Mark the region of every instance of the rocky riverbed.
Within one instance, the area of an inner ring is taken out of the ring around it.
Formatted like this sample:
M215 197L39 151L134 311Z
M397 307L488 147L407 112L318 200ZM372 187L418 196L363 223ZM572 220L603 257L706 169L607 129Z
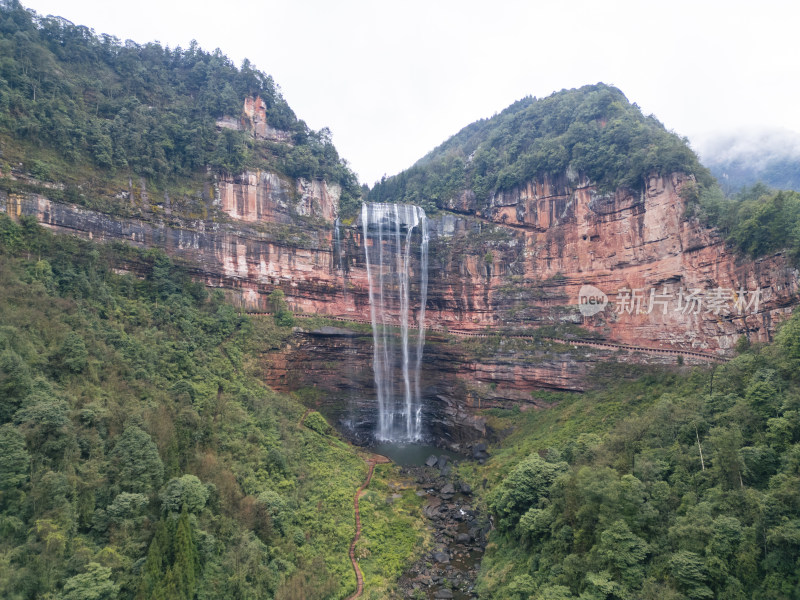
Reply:
M419 599L445 599L464 600L477 598L473 591L490 526L488 517L476 509L471 486L458 478L447 456L431 456L424 466L403 467L403 471L416 479L419 496L426 498L423 513L434 533L434 544L432 549L414 563L400 579L401 597Z

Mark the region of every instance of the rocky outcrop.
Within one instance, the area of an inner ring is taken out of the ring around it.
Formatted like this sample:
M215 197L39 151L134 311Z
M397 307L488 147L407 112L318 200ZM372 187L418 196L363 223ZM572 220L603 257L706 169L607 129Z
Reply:
M404 598L422 597L439 599L462 598L477 598L474 588L478 569L486 544L488 533L493 528L490 521L473 500L471 487L450 473L450 465L438 466L448 458L432 456L425 466L402 467L402 472L411 476L416 480L417 496L424 499L423 515L433 534L433 547L406 570L398 582Z
M223 117L216 122L217 128L230 129L249 132L254 139L290 144L293 140L290 132L274 128L268 123L265 103L259 96L254 97L246 97L240 119L228 116Z
M236 175L219 175L216 180L216 202L220 209L233 219L248 223L266 223L289 224L295 223L299 217L317 218L331 225L336 218L341 188L336 184L329 185L325 180L319 179L310 180L300 179L293 181L269 171L246 171Z

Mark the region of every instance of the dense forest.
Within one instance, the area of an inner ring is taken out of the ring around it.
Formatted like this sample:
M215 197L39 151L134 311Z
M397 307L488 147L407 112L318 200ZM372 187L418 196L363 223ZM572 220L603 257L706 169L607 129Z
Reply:
M363 461L350 446L336 438L319 413L312 413L300 424L304 406L265 387L260 380L265 366L259 357L291 335L291 326L243 317L216 292L210 294L158 250L137 250L124 245L100 245L46 232L30 219L16 223L0 214L0 596L7 599L62 598L70 600L132 598L343 598L356 588L347 550L353 534L353 494L367 472ZM362 567L375 590L396 576L420 542L419 523L410 507L391 509L379 494L364 536L377 535L386 545L374 545ZM121 264L137 273L118 273Z
M693 174L703 186L712 186L713 180L684 139L668 131L653 116L646 116L616 88L602 84L558 92L544 99L526 98L516 102L494 117L473 123L435 149L409 169L377 183L368 194L371 201L409 202L423 205L428 211L443 207L464 190L472 190L481 206L496 192L511 189L536 177L560 176L569 171L587 176L604 189L624 187L640 191L651 173L665 174L679 172Z
M718 186L702 189L698 186L690 185L684 188L683 193L688 202L686 214L700 218L707 225L715 227L731 246L746 257L755 258L785 250L795 265L800 266L800 193L794 191L774 190L761 183L748 187L731 196L726 196Z
M544 399L559 404L545 411L518 412L493 410L496 427L516 427L485 471L476 476L490 479L486 501L498 527L483 561L480 584L481 597L514 600L615 600L728 599L788 600L800 597L800 406L800 315L796 314L780 330L773 345L750 345L745 337L740 340L738 358L712 369L666 371L613 363L599 366L593 378L595 390L582 395L540 393Z
M0 170L4 173L21 163L24 171L41 181L66 185L67 200L80 203L82 195L107 191L102 184L94 183L94 190L85 189L91 180L124 181L133 176L145 178L155 190L182 189L193 179L203 181L206 167L219 171L238 172L248 167L270 169L293 178L323 177L342 186L344 207L355 204L361 193L354 174L339 157L327 130L313 131L289 108L271 77L256 69L246 59L239 69L219 49L209 53L193 43L187 48L168 48L155 43L139 44L99 34L58 17L42 17L22 7L17 0L6 0L0 4ZM247 132L217 127L216 120L224 116L239 118L245 98L256 96L265 102L269 126L290 133L292 143L256 142Z

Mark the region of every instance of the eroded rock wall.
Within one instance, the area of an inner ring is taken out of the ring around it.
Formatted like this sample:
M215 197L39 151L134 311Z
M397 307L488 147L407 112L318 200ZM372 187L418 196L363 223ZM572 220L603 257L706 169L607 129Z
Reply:
M571 322L594 330L609 338L631 344L725 352L746 332L754 342L770 340L777 322L786 317L797 300L798 273L781 253L753 261L731 253L715 230L705 228L695 219L687 219L680 191L688 178L676 173L668 178L652 177L640 195L623 189L604 195L586 180L545 179L491 198L488 208L480 212L464 193L453 206L499 227L507 233L506 240L488 241L480 248L447 252L447 239L443 237L438 254L446 277L438 282L431 319L468 327L536 325ZM583 285L592 285L608 295L609 307L588 318L578 311L579 291ZM679 304L693 291L694 305Z
M295 223L299 217L309 217L318 219L332 225L336 218L341 189L337 184L329 185L325 180L317 179L312 180L300 179L293 181L269 171L246 171L237 175L226 175L218 176L216 182L216 202L220 209L232 219L247 223L266 223L289 224Z
M539 181L496 196L481 211L466 192L453 202L454 213L442 213L430 219L429 281L426 328L472 332L517 331L552 325L554 337L570 335L569 326L578 325L610 340L638 347L695 350L729 356L737 338L745 333L754 341L767 341L798 301L798 272L781 253L752 261L730 253L716 232L687 217L680 190L689 180L678 174L668 178L653 177L640 195L624 190L602 195L590 182L574 177ZM283 290L293 311L369 322L370 312L360 223L334 230L338 192L323 182L288 181L270 173L251 172L217 179L209 219L196 220L143 211L137 219L109 215L32 194L0 194L0 208L13 215L34 215L48 228L101 240L115 240L163 248L210 286L222 288L249 310L268 310L267 296L277 287ZM485 348L433 339L426 346L425 394L431 411L428 421L434 435L464 437L481 433L469 410L474 406L519 404L536 405L536 389L583 390L587 373L601 361L676 363L677 358L608 350ZM286 391L311 386L327 386L330 398L357 395L363 404L349 417L341 412L350 402L339 405L337 418L364 423L371 391L371 339L367 336L344 352L331 337L302 341L270 358L269 383ZM679 294L731 290L726 309L711 310L708 303L693 311L679 310ZM609 304L599 313L587 317L578 310L579 291L588 284L607 294ZM419 288L419 265L411 264L411 297ZM759 290L758 307L747 303L753 290ZM739 290L745 303L735 309ZM412 306L412 325L418 313Z
M469 214L439 214L430 219L429 287L426 326L463 330L524 329L546 325L580 325L609 339L632 345L728 352L743 333L755 341L767 341L798 300L798 272L781 253L752 261L731 253L717 233L686 217L680 190L687 180L678 174L668 178L652 177L641 195L622 190L602 195L588 181L544 180L494 197L484 211L460 204ZM266 309L265 297L277 286L283 288L293 310L363 320L370 319L360 223L333 232L339 190L323 182L287 182L274 174L249 172L215 181L221 219L194 220L152 215L136 219L117 217L50 200L40 195L9 195L4 203L10 213L34 214L47 227L101 239L114 239L161 247L191 265L208 284L230 289L248 309ZM588 284L607 294L609 303L603 311L589 317L578 311L579 291ZM412 296L419 284L418 265L411 264ZM695 304L688 308L689 293L695 293ZM714 295L727 297L713 305Z

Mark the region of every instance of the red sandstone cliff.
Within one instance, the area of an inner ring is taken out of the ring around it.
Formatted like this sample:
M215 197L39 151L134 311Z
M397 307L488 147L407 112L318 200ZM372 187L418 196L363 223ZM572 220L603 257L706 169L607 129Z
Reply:
M798 273L781 253L753 261L733 254L713 229L706 229L696 220L685 218L685 202L679 194L686 177L676 173L669 178L651 177L642 195L623 190L603 196L588 181L550 180L538 181L492 198L483 218L514 231L512 249L491 262L488 285L487 266L475 259L462 261L462 268L477 285L488 286L487 302L474 306L471 322L496 324L499 318L523 326L524 320L503 310L524 304L526 288L533 292L527 302L539 305L526 314L537 321L571 320L620 341L639 345L728 350L743 332L762 342L770 337L776 322L785 316L797 301ZM602 313L586 318L577 311L579 289L589 284L608 294L611 303ZM455 209L477 213L466 194L453 204ZM503 286L516 288L517 300L503 299ZM679 303L693 293L694 304Z
M431 257L427 325L477 331L487 327L522 328L565 323L579 324L611 339L635 345L726 352L744 332L754 340L767 340L797 301L798 273L781 253L754 261L732 254L715 232L684 216L686 206L679 192L686 179L677 173L668 179L652 177L641 195L620 190L601 196L590 182L566 178L538 181L491 198L489 209L479 213L466 193L452 206L462 214L442 214L431 219ZM361 234L358 224L339 232L343 241L340 256L334 256L332 222L336 215L339 190L323 181L291 181L269 172L247 172L235 177L219 177L214 183L219 219L212 221L191 221L172 215L168 221L155 215L129 220L51 201L41 196L9 196L6 210L34 214L48 227L103 239L120 239L160 246L193 266L209 285L229 288L248 308L266 308L265 297L279 285L295 310L365 320L369 318ZM586 318L578 310L578 293L587 284L607 293L610 302L603 312ZM680 299L692 292L708 296L705 304L681 311ZM727 296L726 306L711 305L712 294ZM754 290L760 290L757 306L751 301ZM626 301L625 292L640 302Z
M754 261L731 254L715 232L684 216L683 176L675 175L667 179L653 178L640 196L622 190L604 197L587 181L541 181L493 198L489 209L478 215L467 199L452 207L463 214L439 214L430 220L430 274L426 326L460 331L525 330L544 325L582 325L613 341L651 348L694 350L726 354L741 334L765 341L798 301L798 273L781 253ZM333 226L337 198L323 181L310 186L266 172L216 178L207 220L196 220L143 210L137 218L109 215L32 194L0 194L0 209L14 215L30 214L55 231L163 248L210 286L226 289L228 295L252 310L266 310L269 292L281 287L294 310L367 321L370 317L360 224L340 229L336 247ZM482 421L469 414L469 407L538 402L532 392L537 389L584 389L586 375L598 362L612 360L675 364L675 355L636 353L606 347L582 348L524 340L491 348L433 335L427 343L423 376L429 427L454 443L483 434ZM353 398L368 398L371 387L370 357L371 337L347 342L346 352L340 340L299 336L288 349L266 358L269 384L284 391L313 386L323 390L329 416L369 423L369 403L353 403ZM724 310L678 311L675 298L648 311L646 291L652 289L662 296L666 286L673 290L762 290L758 309L737 314L734 298ZM602 312L586 318L577 307L579 290L589 284L609 294L609 304ZM638 307L620 296L620 289L642 290Z

